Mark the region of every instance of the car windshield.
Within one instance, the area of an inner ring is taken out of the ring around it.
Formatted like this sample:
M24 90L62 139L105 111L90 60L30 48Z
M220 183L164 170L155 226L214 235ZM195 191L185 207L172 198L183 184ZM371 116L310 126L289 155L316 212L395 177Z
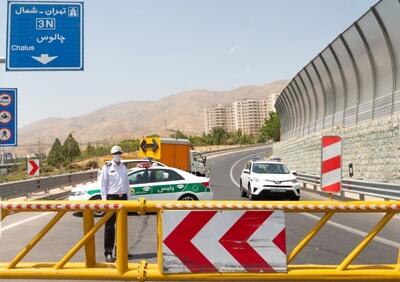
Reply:
M289 174L290 172L286 167L285 165L276 163L254 163L252 168L252 172L256 173L265 174Z

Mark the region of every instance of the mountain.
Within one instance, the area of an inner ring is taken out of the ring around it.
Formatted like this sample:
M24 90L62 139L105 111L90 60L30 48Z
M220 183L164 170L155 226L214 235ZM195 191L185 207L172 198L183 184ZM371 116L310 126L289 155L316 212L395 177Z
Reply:
M19 143L25 147L38 146L39 140L47 148L57 138L64 139L71 132L80 143L93 142L109 142L129 138L136 138L155 133L166 136L172 133L166 129L179 129L188 134L201 134L203 130L202 115L203 109L212 105L219 104L228 105L238 99L265 99L269 94L280 92L288 82L282 80L259 86L244 86L228 91L212 91L200 89L182 92L178 94L169 96L156 101L129 101L108 106L85 115L68 118L50 118L38 121L23 127L19 131Z

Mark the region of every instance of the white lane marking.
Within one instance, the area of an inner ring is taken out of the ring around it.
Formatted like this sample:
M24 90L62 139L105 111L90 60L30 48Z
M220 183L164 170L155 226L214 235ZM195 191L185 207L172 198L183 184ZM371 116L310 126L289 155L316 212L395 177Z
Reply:
M26 223L36 220L42 217L47 216L55 213L50 212L46 212L35 216L27 218L28 219L21 220L11 224L5 226L0 229L0 236L2 232L13 228Z
M246 155L248 156L244 156L246 157L240 159L236 162L235 162L231 168L230 173L230 177L232 182L238 187L240 187L239 183L234 179L233 174L233 170L237 165L240 162L246 159L248 159L252 157L250 156Z
M362 237L365 237L368 233L359 230L339 223L332 221L328 221L327 224L356 235L358 235ZM379 236L375 236L373 240L394 248L400 248L400 243L384 238ZM312 214L304 213L300 213L303 215L316 220L320 220L322 218L320 217Z
M272 145L264 145L266 146L255 147L247 149L242 150L238 150L229 152L223 152L215 154L208 156L207 155L207 159L215 158L220 157L226 155L230 155L232 154L245 152L252 151L260 149L263 149L272 148ZM204 154L208 153L206 152L202 153Z

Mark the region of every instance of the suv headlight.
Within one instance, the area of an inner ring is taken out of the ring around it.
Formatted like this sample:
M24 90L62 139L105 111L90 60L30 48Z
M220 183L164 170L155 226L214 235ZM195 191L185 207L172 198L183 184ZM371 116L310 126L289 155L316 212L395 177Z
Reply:
M256 177L252 177L252 180L256 182L259 182L260 180L260 178Z
M299 182L296 180L298 179L293 179L291 180L290 181L290 182L295 183Z

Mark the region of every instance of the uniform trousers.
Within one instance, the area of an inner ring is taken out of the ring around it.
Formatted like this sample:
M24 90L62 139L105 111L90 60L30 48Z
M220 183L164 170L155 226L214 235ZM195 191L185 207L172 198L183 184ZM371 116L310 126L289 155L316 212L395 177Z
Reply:
M106 257L108 254L112 254L115 242L115 228L116 216L115 211L114 213L110 219L105 223L104 244L104 253ZM108 194L107 196L107 200L127 200L127 194L120 194L122 195L116 194Z

